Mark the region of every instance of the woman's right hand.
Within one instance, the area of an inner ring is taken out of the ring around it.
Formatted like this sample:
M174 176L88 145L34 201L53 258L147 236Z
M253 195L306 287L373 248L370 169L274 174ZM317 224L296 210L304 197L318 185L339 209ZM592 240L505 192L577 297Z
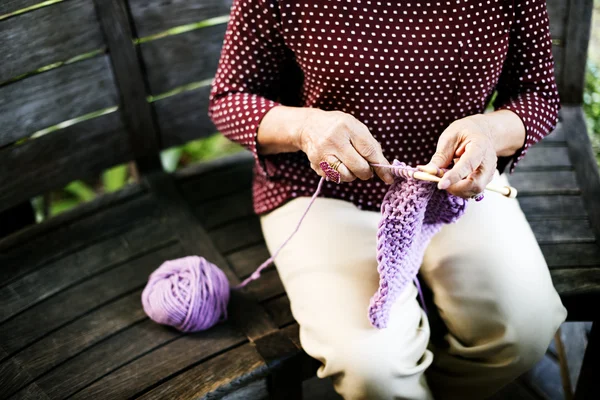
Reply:
M371 168L370 164L379 164L390 165L382 153L381 146L374 138L367 127L351 115L340 111L326 111L315 108L297 108L278 106L269 111L265 116L260 124L258 141L263 149L268 148L269 139L282 141L281 132L286 130L288 143L270 147L272 151L263 151L262 154L275 153L277 148L282 149L295 148L304 152L307 156L314 171L321 176L326 176L319 164L324 161L333 166L338 160L342 162L337 169L341 176L341 181L350 182L357 178L367 180L373 177L373 170L385 182L389 184L393 183L393 176L388 168L375 167ZM270 135L276 131L280 132L278 136Z

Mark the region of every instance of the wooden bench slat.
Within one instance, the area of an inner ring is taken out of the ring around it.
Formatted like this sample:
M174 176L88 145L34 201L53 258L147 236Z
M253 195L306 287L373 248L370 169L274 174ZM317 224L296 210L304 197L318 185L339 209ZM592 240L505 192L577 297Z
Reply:
M118 96L111 72L108 56L104 55L68 65L22 80L0 88L0 123L3 128L0 134L0 147L15 142L20 139L29 136L37 131L80 116L118 105Z
M260 279L252 282L245 289L245 291L255 297L260 302L261 302L280 295L284 293L285 291L275 267L271 266L262 272Z
M84 249L92 245L97 241L118 235L132 229L137 222L145 217L158 217L161 213L156 207L156 203L148 194L129 198L125 207L109 207L81 218L58 225L55 229L43 231L38 235L26 236L26 240L13 247L8 247L11 243L7 241L7 247L0 247L0 254L3 254L3 268L0 268L0 286L3 286L28 273L68 255ZM33 228L41 228L53 222L53 219ZM41 229L32 229L36 232ZM61 219L60 215L55 219Z
M231 328L230 324L223 324L214 327L207 331L186 335L159 348L137 359L97 381L74 395L72 399L107 398L105 399L130 398L144 391L184 369L197 364L205 365L205 360L247 341L247 339Z
M130 7L138 37L143 37L151 35L182 25L199 22L214 17L225 15L229 15L232 0L204 0L200 1L172 0L167 1L161 0L129 0Z
M251 245L257 244L263 241L261 233L260 223L257 216L250 217L238 220L209 232L217 248L222 254L227 255L235 251L243 249Z
M564 58L565 56L565 48L562 46L552 45L552 51L554 62L554 74L556 82L560 93L563 83L564 65L566 61Z
M569 157L567 145L559 147L539 146L533 146L528 152L524 159L520 162L518 167L520 171L529 168L546 168L567 167L571 167L572 163Z
M550 27L551 35L552 39L559 39L564 40L566 33L566 26L569 2L564 0L546 0L548 14L550 22Z
M230 254L226 258L238 276L245 278L254 272L262 262L268 259L270 256L270 255L264 242Z
M151 94L155 95L163 93L188 83L201 81L213 78L217 69L227 24L222 23L214 26L209 26L188 32L140 44L140 48L147 70L147 75Z
M50 397L44 392L42 390L39 386L34 383L29 385L24 389L18 392L18 393L11 397L11 400L41 400L50 399Z
M265 308L269 314L278 325L280 328L291 323L295 321L294 320L290 307L290 303L289 299L286 294L275 298L264 303Z
M574 171L520 171L517 169L514 174L508 176L510 183L517 188L519 196L544 195L572 195L580 193L576 178Z
M547 145L561 144L562 145L566 144L566 132L563 124L561 121L561 111L559 111L559 121L555 129L540 142L533 147L537 147Z
M45 192L67 184L76 179L93 176L112 166L129 161L132 157L128 139L118 113L112 113L83 122L44 136L21 145L0 149L0 170L4 172L0 176L0 211L20 202Z
M209 202L203 203L199 206L194 208L194 213L202 225L209 230L213 229L221 225L229 223L241 218L249 217L254 215L251 190L246 190L218 199Z
M250 381L259 379L267 375L268 369L264 361L257 352L254 346L246 344L229 351L203 363L167 381L140 397L143 400L173 398L187 399L196 398L220 398L224 395L244 386Z
M540 220L530 221L530 225L535 235L539 244L560 243L595 243L595 238L589 224L589 220L567 219L562 220Z
M216 128L208 116L208 97L210 90L210 86L205 86L198 89L185 92L154 102L153 104L156 111L161 134L161 144L163 148L167 148L184 144L189 141L209 136L217 132Z
M519 203L528 220L532 220L546 218L585 218L587 215L581 196L569 196L553 195L551 196L530 196L518 198Z
M39 298L46 292L50 295L55 292L62 291L13 318L0 326L0 346L9 353L14 353L54 330L94 309L146 284L150 274L164 261L185 256L186 254L180 246L168 241L169 236L156 224L150 225L141 223L141 228L127 235L122 235L102 246L98 246L97 249L112 253L108 256L95 256L103 261L86 262L81 260L96 258L86 253L77 258L82 276L90 276L93 267L102 272L94 271L95 275L88 279L71 287L64 282L67 272L60 268L44 268L45 273L37 275L33 284L41 287ZM158 259L155 251L159 251L162 259ZM154 235L152 231L159 231L161 236ZM116 262L121 264L114 269ZM56 282L57 289L51 286ZM75 275L76 271L72 271L70 275ZM55 279L53 273L58 275Z
M125 365L139 357L165 345L182 336L182 334L174 329L159 325L148 319L130 327L101 342L50 371L35 382L42 389L53 399L65 398L86 387L95 381Z
M0 38L3 48L3 61L0 65L0 82L6 81L17 76L30 72L57 62L65 61L76 56L99 49L104 46L102 35L97 22L93 4L91 0L70 0L48 7L44 7L9 19L1 22Z
M600 260L600 248L597 244L591 243L585 243L583 244L542 244L540 247L548 265L552 269L568 267L572 268L598 265L598 260Z
M588 292L589 293L595 292L596 294L600 293L600 258L596 267L584 268L576 268L554 269L550 271L555 286L558 292L562 295L571 295Z
M0 397L7 397L42 374L47 372L64 361L109 336L145 318L140 299L142 290L138 290L101 308L52 333L0 364ZM22 374L15 373L11 363L15 363L28 372L24 379Z

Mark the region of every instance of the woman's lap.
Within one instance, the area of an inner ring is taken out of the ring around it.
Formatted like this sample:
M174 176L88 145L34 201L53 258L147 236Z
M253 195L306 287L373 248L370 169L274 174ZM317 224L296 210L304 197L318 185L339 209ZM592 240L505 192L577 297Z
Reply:
M406 398L426 398L430 395L422 372L431 365L432 353L426 349L429 338L429 325L416 300L416 290L411 286L394 306L387 329L379 331L370 325L367 314L370 299L377 289L379 277L376 268L376 234L380 213L358 210L354 205L339 200L318 198L297 234L275 261L291 302L292 311L300 326L300 338L307 353L325 363L318 375L333 377L337 390L347 398L392 398L397 395ZM428 247L421 272L434 294L434 300L449 331L447 348L431 348L436 355L427 375L434 392L464 396L463 387L480 396L514 378L521 365L501 371L494 369L497 379L479 378L476 373L529 351L533 360L540 350L514 349L514 344L527 339L540 326L530 322L533 315L543 318L542 328L549 337L564 318L564 310L552 286L546 265L531 231L517 203L489 193L483 202L470 204L464 216L456 224L445 226ZM308 203L307 197L292 201L261 218L265 238L271 252L289 235ZM545 337L538 341L544 346Z

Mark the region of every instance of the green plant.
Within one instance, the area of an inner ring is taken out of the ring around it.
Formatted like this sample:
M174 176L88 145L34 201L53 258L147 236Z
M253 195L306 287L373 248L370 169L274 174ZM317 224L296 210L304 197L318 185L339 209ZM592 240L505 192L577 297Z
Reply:
M588 130L598 165L600 166L600 69L598 65L592 61L588 61L587 66L583 108L585 113Z

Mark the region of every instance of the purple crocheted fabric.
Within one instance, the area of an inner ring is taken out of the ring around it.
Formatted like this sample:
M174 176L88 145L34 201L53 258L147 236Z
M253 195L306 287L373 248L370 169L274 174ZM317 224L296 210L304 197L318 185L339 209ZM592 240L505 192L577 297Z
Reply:
M406 172L412 170L403 163L394 160L393 165L399 167L396 171L396 179L385 196L381 208L382 218L379 225L377 250L378 270L380 277L379 289L371 299L369 317L372 325L378 328L386 328L390 309L403 289L415 279L422 261L426 247L432 238L441 228L443 224L455 222L465 211L466 201L443 190L438 190L435 183L413 179Z

